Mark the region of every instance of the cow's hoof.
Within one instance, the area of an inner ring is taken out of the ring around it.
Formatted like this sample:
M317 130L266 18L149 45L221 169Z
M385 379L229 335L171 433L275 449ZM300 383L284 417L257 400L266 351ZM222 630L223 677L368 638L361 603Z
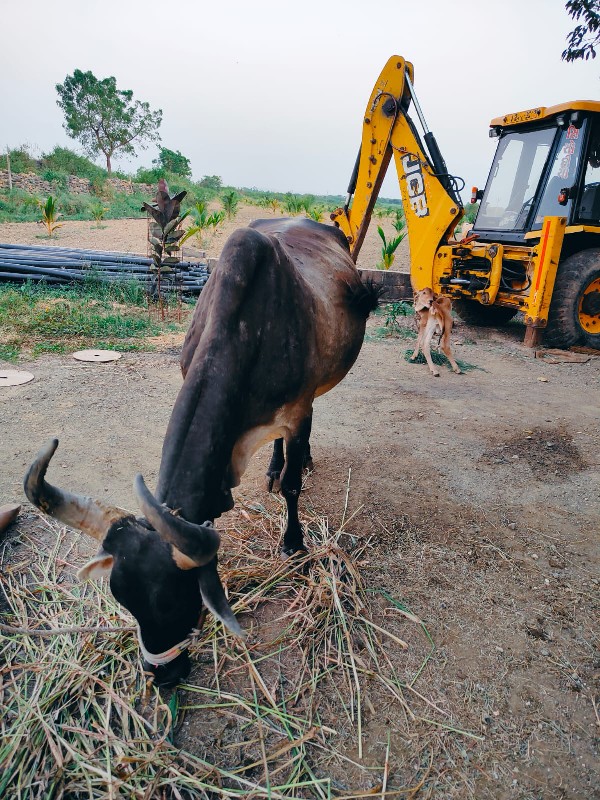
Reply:
M440 373L438 372L432 372L432 376L435 377L440 377Z
M303 546L297 547L288 547L284 545L281 552L283 558L288 559L293 557L298 559L302 558L308 554L307 548Z
M308 554L308 550L303 546L295 549L283 547L281 552L283 560L289 563L292 568L295 564L298 572L303 575L308 575L310 570L310 560L305 558Z

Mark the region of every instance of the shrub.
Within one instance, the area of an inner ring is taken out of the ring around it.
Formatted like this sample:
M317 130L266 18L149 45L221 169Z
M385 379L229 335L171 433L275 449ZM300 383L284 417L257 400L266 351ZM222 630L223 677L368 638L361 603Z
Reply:
M9 150L10 158L11 172L16 173L38 172L38 163L29 152L28 146L24 144L18 148ZM7 155L0 155L0 169L7 170Z
M138 191L131 194L127 194L120 192L115 192L113 198L109 203L109 212L108 216L113 219L120 219L130 217L142 218L144 214L141 210L142 203L147 201L147 196Z
M64 193L57 198L64 215L73 218L83 219L89 217L90 213L90 200L89 195L84 195Z
M157 168L149 169L139 168L136 173L134 179L136 183L154 184L158 183L159 179L166 176L166 171L161 167L155 167Z
M66 173L60 172L50 169L45 169L41 174L42 178L52 184L55 189L65 191L68 187L68 177Z
M105 170L95 164L87 158L78 154L71 149L56 146L51 152L42 156L42 167L47 170L50 170L67 175L73 175L91 180L105 178L107 174Z
M20 189L13 189L13 191L0 192L0 222L21 221L34 221L39 219L39 198L35 196L31 195Z
M387 312L385 322L385 326L397 332L401 332L403 326L401 326L399 321L401 317L406 317L412 315L413 311L412 305L403 301L391 303L387 307Z
M90 180L90 192L97 197L104 198L112 197L114 193L112 187L108 184L106 175L98 175Z
M479 203L472 204L468 202L465 208L465 214L462 221L464 223L474 223L479 209Z

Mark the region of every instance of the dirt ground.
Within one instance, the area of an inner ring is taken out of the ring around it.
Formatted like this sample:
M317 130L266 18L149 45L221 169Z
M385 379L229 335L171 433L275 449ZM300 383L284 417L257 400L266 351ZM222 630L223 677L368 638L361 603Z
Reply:
M312 440L315 470L307 479L301 505L337 525L344 516L349 535L373 538L359 569L366 586L393 595L424 621L436 647L416 686L459 727L475 734L451 750L439 736L430 754L436 769L417 797L540 800L600 797L598 746L600 739L600 653L598 649L600 477L600 358L592 356L587 363L544 363L522 346L523 326L512 322L503 332L457 325L453 337L457 358L478 368L457 376L443 367L435 380L424 365L407 364L408 337L380 337L382 317L373 317L359 359L343 383L316 401ZM160 353L126 354L117 363L90 365L65 357L46 356L22 365L36 375L33 383L0 390L0 504L23 500L21 484L25 470L45 438L58 435L61 445L50 470L56 484L135 510L132 479L140 470L151 487L156 479L164 431L180 384L177 344ZM90 223L67 223L56 244L143 252L144 222L124 220L89 233ZM263 475L270 456L265 448L254 457L236 497L247 504L277 503L263 492ZM0 225L0 241L37 241L38 228L26 225ZM386 751L372 720L364 760ZM410 757L411 743L399 737L390 746ZM222 531L233 525L235 510L217 522ZM261 212L244 208L235 225ZM188 732L181 737L188 747L202 736ZM15 533L31 521L26 506ZM218 239L207 252L216 255L222 241Z

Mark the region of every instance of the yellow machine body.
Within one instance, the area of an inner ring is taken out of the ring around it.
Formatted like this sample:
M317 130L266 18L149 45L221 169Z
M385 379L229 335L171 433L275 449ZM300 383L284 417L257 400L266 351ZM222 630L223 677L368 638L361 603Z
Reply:
M469 234L460 241L454 236L464 212L460 198L434 141L432 150L429 131L424 136L427 149L407 112L411 99L422 122L422 115L413 90L413 65L397 55L388 60L373 89L364 114L361 147L346 205L333 213L331 217L346 235L355 262L365 236L384 176L393 157L398 179L410 248L410 278L414 291L430 286L437 292L479 303L483 306L499 306L524 312L528 331L526 340L530 345L537 342L536 331L546 327L565 238L572 234L600 234L600 224L568 225L566 217L544 216L541 229L528 231L519 243L498 240L481 242ZM577 101L551 107L542 107L497 118L491 121L491 135L509 126L511 130L558 118L563 114L600 114L600 102ZM593 279L584 293L584 310L580 312L581 324L595 328L600 294L600 280ZM460 274L468 276L461 283Z

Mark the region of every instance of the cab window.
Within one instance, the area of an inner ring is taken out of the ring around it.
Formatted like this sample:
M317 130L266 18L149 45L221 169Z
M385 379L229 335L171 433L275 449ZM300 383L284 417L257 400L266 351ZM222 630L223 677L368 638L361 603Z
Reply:
M590 138L590 142L587 153L587 161L583 178L581 199L579 204L577 216L578 220L584 224L600 224L600 117L594 123Z
M577 128L572 125L560 132L560 143L551 163L545 188L537 208L531 228L533 230L540 229L546 216L558 216L569 217L573 200L569 199L566 204L560 204L559 197L563 189L569 190L573 189L572 195L575 195L578 171L582 150L582 145L585 139L585 123L581 128Z
M557 134L556 127L550 127L522 132L514 131L502 136L499 143L474 228L510 231L524 229L535 198L543 171Z

